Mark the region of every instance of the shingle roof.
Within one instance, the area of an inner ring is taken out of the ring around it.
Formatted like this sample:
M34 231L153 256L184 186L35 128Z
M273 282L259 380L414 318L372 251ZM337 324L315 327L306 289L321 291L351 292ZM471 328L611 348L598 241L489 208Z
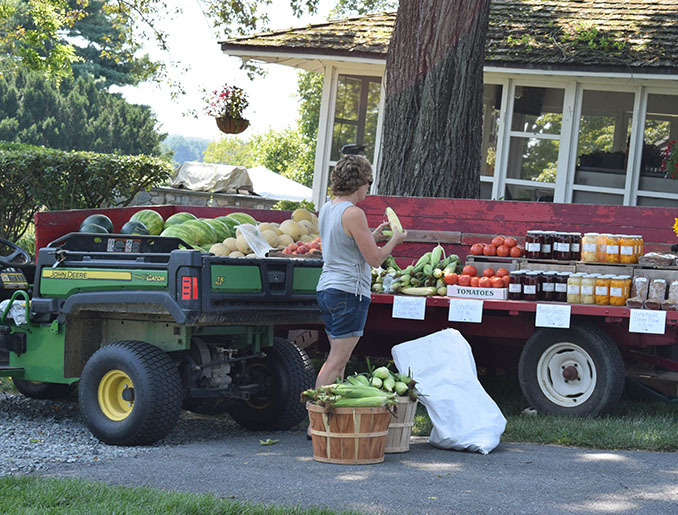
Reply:
M609 69L673 73L678 72L678 0L492 0L486 50L486 65L560 69ZM389 40L395 22L396 12L375 14L265 33L229 40L222 43L222 50L259 50L271 52L293 52L306 54L370 58L385 60Z

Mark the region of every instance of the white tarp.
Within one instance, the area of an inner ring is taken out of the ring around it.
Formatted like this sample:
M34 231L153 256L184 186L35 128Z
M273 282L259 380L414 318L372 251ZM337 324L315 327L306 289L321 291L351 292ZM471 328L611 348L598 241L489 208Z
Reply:
M184 162L177 170L170 183L171 187L178 188L182 187L194 191L222 192L244 190L253 191L253 185L246 168L239 166L232 166L220 164L212 164L196 162Z
M262 166L257 167L249 168L248 172L254 188L254 192L263 197L278 200L286 200L299 201L303 200L312 201L312 189L285 177Z

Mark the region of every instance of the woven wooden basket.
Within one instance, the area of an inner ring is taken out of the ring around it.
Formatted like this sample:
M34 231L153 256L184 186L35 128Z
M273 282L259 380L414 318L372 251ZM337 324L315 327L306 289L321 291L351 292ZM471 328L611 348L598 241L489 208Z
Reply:
M237 118L216 118L216 122L218 127L222 132L230 134L235 134L240 133L247 129L249 125L249 121L245 119Z

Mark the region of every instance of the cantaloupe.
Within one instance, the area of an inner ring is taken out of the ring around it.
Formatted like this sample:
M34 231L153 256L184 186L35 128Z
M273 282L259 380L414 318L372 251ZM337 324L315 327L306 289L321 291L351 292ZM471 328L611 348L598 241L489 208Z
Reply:
M314 214L309 211L303 208L299 208L294 210L291 216L291 219L296 222L303 220L313 221Z
M288 235L284 234L283 234L278 237L278 248L285 247L290 244L296 242L293 238Z
M236 238L232 237L228 237L230 238L226 238L223 242L223 244L227 246L230 251L237 251L238 249L236 241Z
M223 243L215 243L210 247L209 252L214 254L217 256L228 256L230 252L230 249Z
M238 250L244 254L248 254L252 252L252 250L242 234L236 238L236 245Z
M261 231L261 235L267 242L271 247L277 247L278 245L278 235L272 230L263 230L265 231Z
M287 220L282 222L280 226L280 230L285 234L291 237L294 241L298 240L302 233L302 229L295 221L291 220Z

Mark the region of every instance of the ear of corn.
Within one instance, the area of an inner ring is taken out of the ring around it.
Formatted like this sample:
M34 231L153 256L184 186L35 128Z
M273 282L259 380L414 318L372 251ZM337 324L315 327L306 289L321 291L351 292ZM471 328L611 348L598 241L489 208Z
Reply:
M335 407L379 407L394 404L395 402L395 398L390 398L383 396L378 396L374 397L348 398L344 398L334 401L332 405Z

